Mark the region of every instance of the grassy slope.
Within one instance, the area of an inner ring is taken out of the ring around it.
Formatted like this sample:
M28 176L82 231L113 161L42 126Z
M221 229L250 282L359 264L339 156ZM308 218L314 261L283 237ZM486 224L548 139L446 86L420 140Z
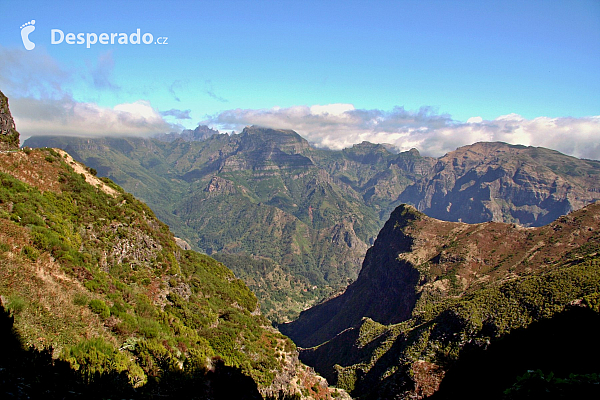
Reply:
M223 265L207 256L178 248L167 226L155 218L151 210L108 180L107 184L120 191L116 198L88 184L82 175L74 173L58 153L49 149L3 154L0 159L0 292L2 303L15 315L15 325L26 344L40 349L53 347L54 355L67 362L85 376L93 377L95 373L126 373L131 385L138 386L158 380L169 370L210 367L212 357L220 357L226 365L238 368L254 379L264 393L295 351L290 340L268 328L269 321L255 313L257 301L253 293Z

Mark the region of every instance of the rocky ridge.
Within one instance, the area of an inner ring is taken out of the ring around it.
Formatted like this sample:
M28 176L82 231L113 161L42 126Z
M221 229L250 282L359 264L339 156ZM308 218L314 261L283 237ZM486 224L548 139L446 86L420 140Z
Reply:
M300 359L312 366L332 383L349 390L354 395L377 398L392 396L423 398L437 391L446 373L469 347L480 349L537 321L550 320L576 305L593 308L600 289L600 204L596 203L562 217L544 227L526 228L513 224L493 222L473 224L440 221L427 216L404 204L396 209L367 254L359 278L342 294L302 313L298 320L279 328L303 348Z
M524 226L542 226L569 212L599 199L600 187L598 176L599 161L581 160L548 149L495 143L477 143L463 147L440 158L426 177L417 182L400 195L400 200L415 205L417 209L432 217L444 220L476 223L485 221L514 222Z

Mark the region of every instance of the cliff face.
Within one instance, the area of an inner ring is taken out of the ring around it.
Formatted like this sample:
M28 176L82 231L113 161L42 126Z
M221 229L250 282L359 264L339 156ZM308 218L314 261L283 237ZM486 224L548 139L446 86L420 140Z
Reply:
M422 398L435 392L449 369L470 349L482 350L498 339L514 333L517 328L526 328L533 322L551 319L577 304L594 309L600 286L600 202L563 217L544 227L526 228L511 224L493 222L473 224L440 221L429 217L404 204L396 209L367 254L359 278L342 294L302 313L299 319L280 328L301 346L314 348L301 350L301 360L312 366L332 383L353 391L353 395L377 398L411 396Z
M302 312L297 320L280 326L280 331L292 338L300 347L312 347L329 340L347 328L358 325L365 316L384 323L395 323L409 318L417 297L416 286L419 280L419 272L407 261L398 259L398 254L409 252L413 246L415 240L403 229L424 216L412 207L404 205L397 208L383 228L373 246L368 250L358 279L346 289L344 293Z
M15 124L9 109L7 97L0 91L0 150L13 150L19 148L19 134L16 130Z
M542 226L571 211L579 209L585 205L600 199L600 162L570 157L549 149L510 145L503 143L478 143L463 147L440 158L428 175L406 190L400 197L402 201L410 203L429 216L443 220L476 223L484 221L514 222L524 226Z

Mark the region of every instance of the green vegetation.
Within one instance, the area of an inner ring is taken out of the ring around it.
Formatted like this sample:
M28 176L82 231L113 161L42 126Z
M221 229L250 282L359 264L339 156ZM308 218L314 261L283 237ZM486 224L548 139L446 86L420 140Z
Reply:
M23 155L19 168L37 171L38 162L53 157L52 166L58 173L48 170L39 174L38 186L27 184L6 173L0 173L0 292L25 343L39 349L54 348L60 360L65 361L85 385L100 381L102 376L125 376L129 386L151 388L170 374L184 374L194 370L206 371L211 365L218 362L252 378L262 388L267 388L282 368L281 354L292 351L294 347L290 340L263 327L271 324L266 318L253 312L258 308L257 299L244 283L222 264L205 255L177 247L167 226L158 220L147 206L119 188L118 195L114 197L88 184L51 150L35 150ZM48 190L45 185L52 179L60 183L59 190ZM111 187L117 187L105 178Z
M222 253L213 254L213 257L227 266L241 279L247 282L248 286L258 298L263 299L261 307L266 317L275 322L283 322L288 321L301 312L307 304L311 304L316 302L328 293L327 289L315 287L309 283L307 279L295 277L286 267L275 264L271 259L252 257L246 254L237 254L233 255Z
M343 367L337 366L337 386L352 391L356 396L372 390L360 379L379 363L393 348L398 360L395 369L393 362L380 372L379 380L391 375L409 372L412 364L424 361L447 367L456 362L464 346L468 344L493 342L518 329L527 327L536 321L547 320L562 312L578 299L584 299L583 304L597 311L597 300L600 295L600 257L596 254L574 263L572 258L563 259L548 271L498 284L492 284L462 296L430 304L406 322L385 327L368 319L363 320L356 346L363 347L373 343L377 346L363 362ZM386 340L377 345L374 340L385 334Z
M474 145L472 151L459 148L460 157L449 156L438 160L422 156L415 150L396 154L383 145L364 142L340 151L314 149L295 132L254 127L247 127L241 135L199 135L206 140L175 140L176 134L168 142L155 139L111 138L87 139L52 137L35 137L28 139L26 145L60 147L95 169L100 176L107 176L150 205L160 219L195 249L211 255L218 253L267 260L285 269L286 281L306 282L318 290L305 292L294 283L286 287L259 272L245 271L240 277L256 292L263 311L280 323L294 318L299 311L341 289L357 278L365 252L394 208L401 202L429 207L427 214L446 220L480 222L493 219L532 225L545 224L562 214L569 199L554 197L550 193L577 192L578 202L570 205L577 208L594 199L598 179L598 162L574 159L549 150L494 143ZM515 178L504 183L510 188L497 193L488 192L489 183L505 176ZM568 181L560 191L545 184L545 182ZM532 196L528 184L538 182L540 193ZM242 260L231 266L237 274L241 272L236 266L247 262ZM276 290L256 290L259 284L271 287ZM539 198L551 199L541 205Z
M130 357L131 353L116 349L109 343L100 338L85 340L63 351L61 358L53 359L51 349L39 350L27 345L14 326L14 318L0 306L0 339L3 344L3 350L0 354L0 397L5 398L86 398L103 399L116 398L139 399L157 398L178 399L204 399L209 398L217 400L240 399L262 400L255 382L235 368L225 366L221 360L215 359L210 369L205 368L206 356L192 349L182 368L167 357L168 353L158 345L142 344L136 354L145 362L159 359L155 369L161 373L148 379L144 371ZM283 392L279 399L296 398ZM137 341L127 340L130 347ZM154 358L147 357L151 351Z
M356 279L362 260L369 244L379 228L379 218L387 218L365 205L358 188L344 183L333 175L339 172L324 173L322 166L340 162L336 153L313 149L294 132L250 129L247 135L215 135L206 140L192 142L105 138L97 140L94 152L77 138L67 141L63 138L31 138L27 145L60 147L96 170L98 175L108 177L151 206L161 220L167 223L178 236L184 239L195 249L211 255L221 254L230 257L231 267L258 295L262 312L279 322L288 321L304 309ZM246 267L264 261L285 274L282 278ZM363 180L387 168L381 165L366 173ZM387 158L393 158L393 154L384 149ZM259 282L263 290L256 290ZM318 167L311 159L318 160Z

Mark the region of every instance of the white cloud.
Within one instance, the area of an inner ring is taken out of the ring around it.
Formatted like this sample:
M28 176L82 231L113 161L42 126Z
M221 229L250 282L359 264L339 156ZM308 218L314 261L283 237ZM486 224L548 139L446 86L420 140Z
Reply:
M112 135L119 136L146 135L182 129L165 122L159 112L151 106L149 102L140 100L133 103L120 104L112 108L99 106L93 103L83 103L66 96L58 100L52 99L14 98L10 100L11 112L15 120L16 126L23 139L30 136L47 135L102 136Z
M481 123L483 121L482 117L478 117L480 116L476 117L472 117L467 120L467 123Z
M352 104L330 104L332 105L300 106L256 110L250 109L229 109L202 122L222 129L240 131L244 126L253 125L294 130L316 146L334 149L341 149L363 141L392 144L401 150L407 150L416 146L424 155L440 156L459 147L481 141L502 141L507 143L546 147L581 158L600 159L600 116L577 118L566 117L558 118L540 117L529 120L517 114L511 114L500 116L494 120L485 120L480 117L472 117L465 123L453 120L449 115L438 114L431 107L423 107L416 111L408 111L401 107L397 107L390 111L356 109Z
M322 105L314 105L310 107L311 114L316 115L326 115L343 116L347 111L351 111L356 108L351 104L347 104L337 103L336 104Z

